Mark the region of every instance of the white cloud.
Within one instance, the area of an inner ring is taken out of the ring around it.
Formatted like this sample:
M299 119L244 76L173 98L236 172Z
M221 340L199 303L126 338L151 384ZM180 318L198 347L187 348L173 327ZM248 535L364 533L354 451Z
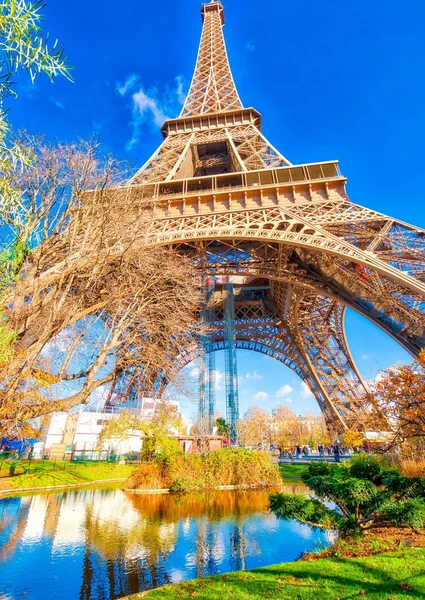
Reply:
M288 384L286 384L277 390L276 395L277 398L284 398L288 396L293 392L293 387Z
M256 371L252 371L254 372L247 372L246 375L246 379L251 380L262 380L263 378L263 376Z
M186 95L183 90L184 81L182 75L181 77L180 75L176 77L177 86L176 93L178 101L182 106L185 103Z
M136 118L136 120L142 119L147 112L150 111L153 117L154 122L159 128L164 122L168 118L163 111L159 104L159 101L155 98L148 95L140 88L138 92L134 93L132 97L133 101L133 114Z
M301 386L302 390L300 396L301 394L301 398L306 399L312 397L313 395L310 389L306 383L304 382L302 382Z
M62 110L65 110L65 107L63 103L57 99L53 97L50 97L49 100L58 108Z
M248 41L245 44L245 48L250 52L254 51L256 47L252 42Z
M366 354L362 354L361 357L362 360L368 360L370 359L370 355Z
M283 401L289 404L293 402L292 398L288 397L284 397L286 398L283 398Z
M117 83L116 90L117 88L118 93L122 96L126 95L128 91L130 91L136 84L139 80L139 76L135 74L131 74L125 81L123 84Z
M268 397L268 395L266 392L260 391L253 396L253 400L263 402L261 401L266 401Z
M36 84L31 82L30 78L29 80L26 84L24 81L20 84L20 93L23 93L27 98L31 100L39 96L40 92L39 86Z
M224 390L224 385L225 373L221 371L216 369L212 373L215 383L215 390L220 391ZM200 367L195 364L188 372L189 376L194 379L198 378L200 374Z
M185 95L183 90L184 84L184 80L182 76L176 77L177 86L171 89L170 86L166 87L163 93L159 94L157 89L153 88L146 91L140 83L140 78L137 74L132 74L122 83L118 82L116 85L117 92L123 97L127 96L131 94L132 104L132 113L133 117L131 122L132 130L132 136L127 145L127 149L130 149L140 140L142 125L147 122L151 122L157 127L163 126L164 121L170 118L169 114L176 113L180 106L184 103Z
M183 581L185 578L185 573L176 569L172 568L171 570L170 568L170 578L172 583L177 583Z

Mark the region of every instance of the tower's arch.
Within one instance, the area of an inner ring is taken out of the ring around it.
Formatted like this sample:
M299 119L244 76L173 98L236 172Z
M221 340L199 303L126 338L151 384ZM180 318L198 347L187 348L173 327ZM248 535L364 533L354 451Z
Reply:
M326 401L320 389L310 374L306 365L302 369L298 363L294 361L293 357L280 348L278 343L269 343L265 340L245 339L236 338L234 342L236 349L260 354L266 356L275 360L288 368L306 384L314 396L319 406L326 416ZM209 353L224 351L228 349L228 342L225 340L219 340L209 344L203 349L198 345L193 345L185 350L182 354L178 355L176 362L176 370L182 370L193 362L199 360L202 356L204 352ZM330 418L329 424L333 423Z
M363 268L358 264L346 258L342 260L317 250L306 252L296 246L282 246L274 241L242 240L235 235L234 239L197 240L175 244L176 250L193 257L194 265L199 271L209 276L225 276L260 277L267 280L272 290L285 284L292 292L296 289L305 296L309 294L326 296L360 313L388 334L413 356L417 356L425 344L425 303L420 295L394 281L391 271L385 278L374 269L373 265ZM290 304L288 297L285 303Z

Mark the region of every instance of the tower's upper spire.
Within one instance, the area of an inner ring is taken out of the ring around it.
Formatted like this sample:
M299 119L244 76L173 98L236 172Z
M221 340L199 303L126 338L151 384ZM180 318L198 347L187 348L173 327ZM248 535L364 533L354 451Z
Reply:
M189 116L237 109L242 107L233 79L228 61L222 29L224 22L224 10L220 1L213 1L207 4L203 4L201 12L203 20L203 27L196 65L191 85L181 116Z

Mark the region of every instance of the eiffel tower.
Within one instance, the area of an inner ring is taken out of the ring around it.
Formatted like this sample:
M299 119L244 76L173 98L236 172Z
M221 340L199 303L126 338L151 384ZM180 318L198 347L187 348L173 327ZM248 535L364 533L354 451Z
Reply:
M204 278L231 277L234 284L233 344L236 348L256 351L271 356L290 368L305 382L314 395L331 430L340 433L355 426L364 407L365 386L348 347L344 327L344 314L347 306L379 326L414 357L425 347L425 231L352 202L346 194L346 178L342 175L337 160L293 165L261 134L261 115L256 109L242 106L230 69L223 36L224 12L221 2L213 1L202 6L203 29L193 79L180 117L166 121L161 128L163 143L127 184L129 194L153 202L153 211L147 233L147 244L171 246L192 258L195 270ZM228 343L222 285L217 285L213 295L215 329L209 337L207 352L225 349ZM180 369L199 356L199 347L179 348L175 369Z

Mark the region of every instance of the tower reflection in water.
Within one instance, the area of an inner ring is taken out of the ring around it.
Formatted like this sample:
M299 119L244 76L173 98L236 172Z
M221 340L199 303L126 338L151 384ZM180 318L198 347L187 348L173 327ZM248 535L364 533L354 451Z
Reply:
M55 599L78 600L107 600L185 579L262 566L295 559L303 552L329 541L329 536L292 522L279 522L267 510L269 492L242 491L236 492L223 491L189 496L149 495L135 495L116 490L81 490L64 493L0 499L0 595L13 598L25 596L27 600Z

